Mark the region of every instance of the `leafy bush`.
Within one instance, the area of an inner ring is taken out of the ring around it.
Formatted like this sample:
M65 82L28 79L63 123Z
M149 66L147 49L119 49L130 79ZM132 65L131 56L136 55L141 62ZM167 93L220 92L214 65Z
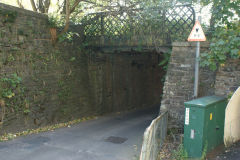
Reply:
M209 69L216 70L220 64L223 67L227 59L231 58L232 59L236 59L240 58L240 22L236 22L231 25L232 26L226 27L221 27L217 28L214 34L212 40L211 38L210 51L207 53L203 53L201 56L202 61L201 62L201 66L207 66L211 68Z
M5 77L0 79L1 83L1 97L6 98L11 98L15 96L15 95L14 91L21 82L23 80L15 73L10 76L12 77Z
M201 66L206 66L213 70L215 70L220 66L224 66L226 60L231 59L238 59L240 56L240 21L239 23L240 17L240 12L239 8L240 6L240 2L239 0L233 1L227 0L229 1L223 0L203 0L201 1L203 5L211 5L211 14L210 27L209 27L212 34L209 38L210 42L210 51L207 53L203 53L201 57Z
M50 28L57 28L65 26L64 25L64 17L55 13L51 13L53 14L49 14L48 17L48 24Z

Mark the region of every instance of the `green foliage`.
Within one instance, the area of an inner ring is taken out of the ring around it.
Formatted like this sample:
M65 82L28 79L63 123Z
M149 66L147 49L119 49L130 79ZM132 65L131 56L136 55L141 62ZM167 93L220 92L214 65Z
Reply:
M171 52L165 52L167 53L163 53L163 59L160 61L159 66L162 66L165 71L167 71L168 65L169 59L170 61Z
M9 77L5 77L0 79L1 83L1 97L5 98L9 98L9 99L15 96L15 95L14 91L21 82L23 80L15 73L13 74Z
M17 16L17 12L15 11L9 11L0 9L1 22L2 21L4 23L14 23Z
M186 4L186 2L190 2L190 0L177 0L179 1L173 0L156 0L158 1L154 0L136 0L139 2L137 2L140 7L141 8L145 8L146 6L150 7L148 6L155 7L167 8L171 8L171 7L176 5L177 4Z
M232 96L233 96L233 92L230 92L227 96L229 102Z
M221 0L202 0L202 5L206 5L211 4L212 6L211 11L212 15L211 17L209 29L210 35L208 38L210 41L210 51L207 53L203 53L201 56L201 66L205 67L206 66L210 68L211 70L215 70L220 66L224 66L225 62L229 59L238 59L240 56L240 25L239 21L240 17L240 0L231 1Z
M238 22L237 22L228 27L227 26L223 27L219 27L215 32L212 39L211 38L210 51L207 53L203 53L201 56L201 66L205 67L206 66L210 67L210 69L215 70L217 69L219 65L224 66L225 63L227 59L236 59L240 58L240 23Z
M236 15L239 19L240 11L239 9L240 5L240 0L233 0L235 1L227 0L201 0L202 4L205 5L212 4L211 13L212 11L212 25L216 25L211 27L214 27L226 25L228 27L232 25L232 22L235 17L236 19Z
M84 35L85 33L87 40L89 36L90 41L94 38L98 37L104 38L106 44L107 43L117 44L121 43L126 44L126 42L131 45L140 46L139 48L147 46L156 47L156 48L161 45L171 43L171 40L186 40L188 35L188 31L190 32L192 25L192 21L189 15L192 9L182 9L188 6L176 6L176 1L174 0L167 1L161 0L156 1L152 0L139 0L131 1L132 4L130 8L123 6L120 11L112 12L106 12L94 14L86 15L82 20L82 22L85 26ZM183 16L176 17L179 14ZM181 8L174 8L173 6ZM135 2L138 5L134 5Z
M163 58L158 65L162 67L165 72L164 76L161 78L161 80L164 84L166 77L166 72L168 67L169 59L170 61L171 52L165 52L167 53L163 53Z
M65 21L64 19L64 15L58 14L56 13L52 13L54 14L49 14L48 17L48 24L50 28L63 28L64 26ZM69 31L59 35L57 38L58 42L62 43L62 42L66 41L68 42L72 42L74 36L78 36L79 38L79 34L78 33Z
M48 17L48 24L50 28L56 28L62 26L62 22L63 24L61 17L60 19L61 16L57 14L49 14Z
M204 146L201 158L201 160L205 160L207 155L208 143L206 142Z
M18 29L17 33L18 31L18 35L25 35L23 30L22 29Z
M72 62L76 60L76 57L71 57L70 60Z
M15 72L14 74L13 74L0 78L0 101L1 99L4 103L5 104L4 107L6 106L7 112L15 112L22 111L27 114L28 113L30 112L29 108L29 104L24 102L24 97L25 88L21 86L22 80Z
M187 160L188 158L187 152L184 150L184 148L183 144L180 144L178 148L176 149L178 150L174 150L173 153L173 157L171 157L175 160Z
M31 112L30 109L25 109L22 111L26 114L27 114Z
M12 62L15 61L15 56L14 58L13 54L9 54L4 61L4 64L7 64Z
M60 89L59 93L58 91L58 96L61 102L64 103L65 102L67 98L69 98L71 91L71 90L66 83L67 80L66 79L64 80L59 80L58 82L58 86Z
M78 36L79 38L79 34L75 32L67 32L58 37L58 39L60 43L65 41L72 42L74 36Z

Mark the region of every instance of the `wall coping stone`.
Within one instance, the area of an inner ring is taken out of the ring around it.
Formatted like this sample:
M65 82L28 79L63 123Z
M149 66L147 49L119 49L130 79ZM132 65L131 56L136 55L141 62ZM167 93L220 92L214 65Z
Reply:
M23 14L29 16L40 18L46 19L47 21L48 17L48 16L44 14L36 12L35 12L28 10L24 9L9 5L1 3L0 4L0 9L12 11L16 11L18 13Z
M195 42L173 42L172 45L174 47L196 47L197 45L197 43ZM207 48L209 48L210 45L209 42L201 42L200 47Z

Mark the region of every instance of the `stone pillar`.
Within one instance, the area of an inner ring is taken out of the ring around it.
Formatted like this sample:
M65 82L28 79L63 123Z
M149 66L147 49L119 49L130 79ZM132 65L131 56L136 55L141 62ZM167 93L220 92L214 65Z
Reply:
M176 125L183 125L184 115L184 102L191 100L193 98L194 82L195 64L196 42L174 42L172 52L168 68L166 78L164 85L163 94L160 110L162 112L168 109L170 118L175 119ZM199 97L214 94L214 87L215 74L207 69L200 68L199 92ZM209 46L207 43L201 43L201 53L207 50Z

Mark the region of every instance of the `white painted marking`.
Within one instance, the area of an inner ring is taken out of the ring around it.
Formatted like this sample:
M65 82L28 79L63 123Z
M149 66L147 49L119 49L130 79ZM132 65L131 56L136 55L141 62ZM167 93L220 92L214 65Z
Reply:
M190 138L193 139L194 139L195 133L195 132L192 128L191 131Z
M188 108L186 108L185 117L185 125L189 125L189 115L190 109Z

